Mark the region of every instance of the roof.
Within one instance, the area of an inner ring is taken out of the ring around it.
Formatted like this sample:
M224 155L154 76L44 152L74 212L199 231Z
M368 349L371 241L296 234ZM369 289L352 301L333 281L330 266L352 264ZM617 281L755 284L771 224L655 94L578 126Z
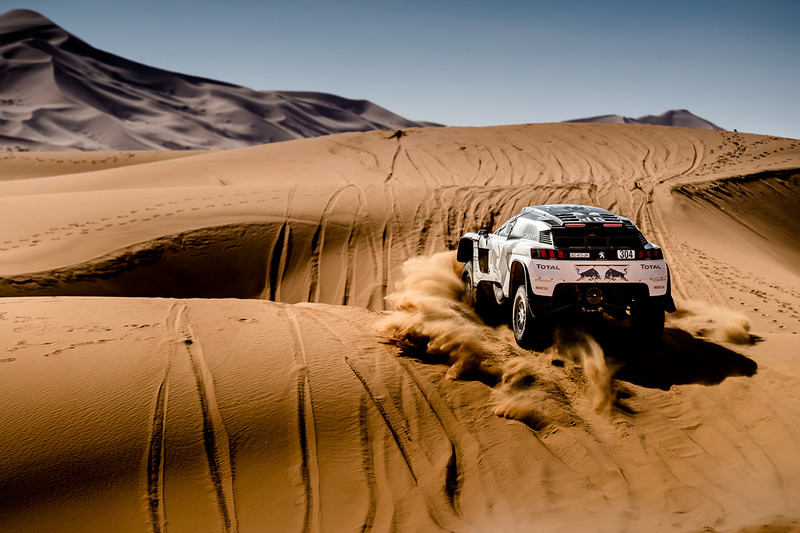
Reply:
M552 226L562 226L568 223L578 223L593 224L616 223L626 226L634 226L634 224L627 218L598 207L575 204L548 204L546 205L530 206L522 208L522 214L547 223Z

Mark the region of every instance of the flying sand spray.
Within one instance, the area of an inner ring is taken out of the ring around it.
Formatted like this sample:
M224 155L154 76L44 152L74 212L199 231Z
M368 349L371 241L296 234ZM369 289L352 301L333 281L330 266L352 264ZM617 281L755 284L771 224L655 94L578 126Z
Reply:
M396 309L378 324L379 331L389 337L391 342L404 349L415 348L437 358L445 358L450 366L446 374L448 379L463 379L471 374L489 377L496 382L495 414L522 421L534 428L541 428L552 422L568 425L573 418L568 400L549 371L552 366L513 344L513 334L505 325L494 329L483 323L472 308L464 302L464 287L460 278L461 264L457 262L455 251L410 259L402 265L403 278L397 285L397 290L385 298ZM592 406L599 413L611 414L615 398L612 377L602 347L591 335L579 329L559 328L549 351L581 368L591 395ZM738 313L699 302L679 301L677 312L667 316L667 325L711 340L743 344L750 342L749 323L746 317ZM504 355L497 354L499 346Z

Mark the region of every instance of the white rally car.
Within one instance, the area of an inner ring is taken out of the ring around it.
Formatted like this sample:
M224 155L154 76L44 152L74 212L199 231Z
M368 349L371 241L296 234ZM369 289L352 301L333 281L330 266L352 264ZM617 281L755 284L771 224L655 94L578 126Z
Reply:
M648 242L632 221L603 209L583 205L554 204L526 207L492 234L483 229L476 233L467 233L459 241L457 256L459 261L465 263L462 274L468 298L482 317L489 323L509 320L520 347L540 347L552 342L553 329L559 320L571 315L609 316L619 319L629 319L633 328L647 340L660 340L664 326L665 312L676 311L671 295L669 268L659 247Z

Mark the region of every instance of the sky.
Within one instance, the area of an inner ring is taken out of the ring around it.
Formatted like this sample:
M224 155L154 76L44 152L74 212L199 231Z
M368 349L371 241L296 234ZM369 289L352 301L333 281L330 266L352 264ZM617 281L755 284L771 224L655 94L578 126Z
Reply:
M214 0L117 0L26 0L17 4L0 0L0 12L18 8L33 9L96 48L154 67L264 90L295 90L325 92L353 99L366 99L406 118L459 126L479 126L559 121L609 114L637 117L683 108L726 129L800 139L800 0L669 1L497 0Z

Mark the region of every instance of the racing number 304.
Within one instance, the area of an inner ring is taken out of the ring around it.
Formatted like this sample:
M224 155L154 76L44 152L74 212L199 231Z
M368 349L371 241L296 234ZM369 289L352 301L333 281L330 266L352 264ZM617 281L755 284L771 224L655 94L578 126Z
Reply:
M620 259L628 260L633 259L635 258L635 254L633 250L621 249L622 250L617 250L617 258Z

